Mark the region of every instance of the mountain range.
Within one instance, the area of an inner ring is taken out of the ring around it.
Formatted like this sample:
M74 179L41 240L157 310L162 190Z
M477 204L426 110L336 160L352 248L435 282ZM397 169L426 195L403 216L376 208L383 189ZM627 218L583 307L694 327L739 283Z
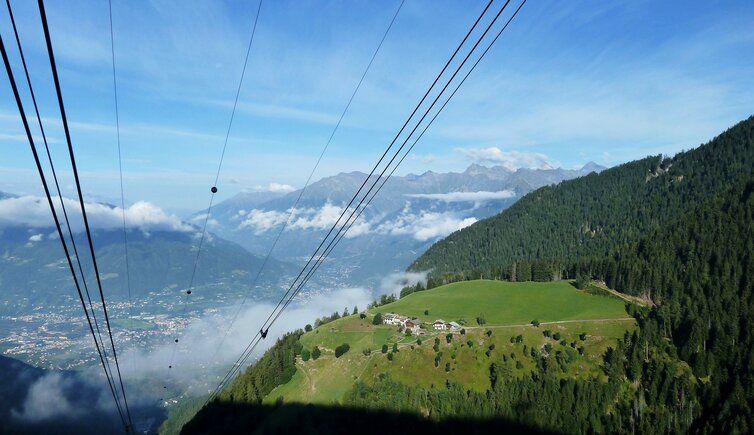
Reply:
M463 173L427 173L391 178L332 256L345 261L331 262L322 269L319 283L360 285L406 267L431 244L447 234L507 208L520 197L536 188L605 169L591 162L580 169L520 169L513 171L500 166L491 168L473 164ZM214 206L194 281L195 295L211 306L212 300L221 303L245 292L253 281L265 255L302 191L290 192L243 192ZM0 313L11 316L43 307L77 304L77 295L44 200L0 191L0 284L3 288ZM189 286L199 238L199 225L206 212L200 212L183 221L165 214L158 208L145 203L137 203L127 208L130 292L134 299L169 298ZM304 256L309 255L366 177L365 173L351 172L324 178L310 185L302 196L253 293L253 300L270 299ZM119 224L119 208L103 203L87 203L87 209L94 226L93 235L102 281L109 300L125 301L127 297L122 229ZM88 279L94 282L82 229L73 227ZM76 202L67 199L69 211L77 209Z
M579 169L510 169L500 166L489 167L473 164L463 172L438 173L429 171L419 175L393 176L330 257L336 259L346 259L320 272L326 282L330 275L341 274L346 267L353 283L359 284L376 280L387 273L404 269L424 250L442 237L507 208L521 197L537 188L604 170L602 166L590 162ZM286 193L256 192L241 193L218 204L212 209L210 227L215 234L238 243L256 255L265 255L287 221L287 225L271 256L296 263L313 251L367 177L366 173L350 172L324 178L311 184L303 193L299 190ZM200 221L206 216L206 210L195 214L189 220Z

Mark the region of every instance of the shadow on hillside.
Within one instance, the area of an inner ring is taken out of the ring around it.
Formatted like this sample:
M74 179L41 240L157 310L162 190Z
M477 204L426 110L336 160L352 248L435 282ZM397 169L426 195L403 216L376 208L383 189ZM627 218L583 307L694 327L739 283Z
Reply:
M501 419L490 419L480 420L455 418L436 422L415 414L378 411L331 406L323 406L296 404L264 405L256 404L222 403L214 402L201 410L192 421L185 425L181 434L282 434L376 434L409 433L413 435L424 434L441 434L546 433L540 429L533 428Z

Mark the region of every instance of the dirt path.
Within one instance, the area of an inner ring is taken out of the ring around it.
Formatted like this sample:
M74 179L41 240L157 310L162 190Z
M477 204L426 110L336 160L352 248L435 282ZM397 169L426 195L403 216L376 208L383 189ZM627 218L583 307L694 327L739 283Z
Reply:
M305 365L303 362L299 362L301 363L297 364L298 368L302 371L310 388L310 391L312 395L316 392L316 388L312 379Z
M568 320L545 322L540 322L540 326L543 325L562 324L573 323L583 323L617 321L635 321L635 319L630 317L624 317L622 318L594 319L582 320ZM479 326L468 326L462 328L469 329L488 329L505 328L528 327L532 327L534 326L530 323L526 324L510 325L501 325Z
M654 305L653 301L637 297L624 294L617 291L608 287L604 283L597 281L593 281L592 284L599 288L604 290L621 299L627 302L631 302L636 303L643 306L649 307Z

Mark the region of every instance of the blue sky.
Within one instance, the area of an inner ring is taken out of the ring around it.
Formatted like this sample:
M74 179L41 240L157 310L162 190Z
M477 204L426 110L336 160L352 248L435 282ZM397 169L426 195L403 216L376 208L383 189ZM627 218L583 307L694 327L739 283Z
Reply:
M531 0L422 140L398 173L461 170L474 161L519 166L559 165L576 168L590 160L610 166L651 154L669 154L701 144L754 111L754 1L543 1ZM219 159L257 2L253 1L113 1L115 42L126 198L129 202L145 200L182 215L205 207ZM220 201L244 189L267 189L271 183L301 187L395 11L399 1L266 1L263 5L220 180ZM314 178L346 171L370 169L482 9L485 1L407 0ZM48 2L47 11L84 192L92 198L114 201L119 197L112 76L107 2L100 1ZM65 169L64 137L59 123L36 2L12 1L53 152L62 169L64 190L72 194L70 175ZM41 187L4 70L0 74L0 190L24 194L40 194ZM22 74L5 7L0 8L0 29L20 81ZM28 113L32 111L25 86L21 86Z

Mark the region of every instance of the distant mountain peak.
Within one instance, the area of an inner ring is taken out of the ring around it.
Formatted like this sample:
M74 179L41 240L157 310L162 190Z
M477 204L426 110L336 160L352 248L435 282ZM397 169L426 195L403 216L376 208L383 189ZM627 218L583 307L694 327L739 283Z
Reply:
M509 174L513 172L509 169L503 166L499 165L489 167L476 163L472 163L464 172L464 174L472 176L483 175L497 174L501 173Z
M599 173L607 168L592 161L588 161L581 169L582 172L586 172L588 173L595 172Z

